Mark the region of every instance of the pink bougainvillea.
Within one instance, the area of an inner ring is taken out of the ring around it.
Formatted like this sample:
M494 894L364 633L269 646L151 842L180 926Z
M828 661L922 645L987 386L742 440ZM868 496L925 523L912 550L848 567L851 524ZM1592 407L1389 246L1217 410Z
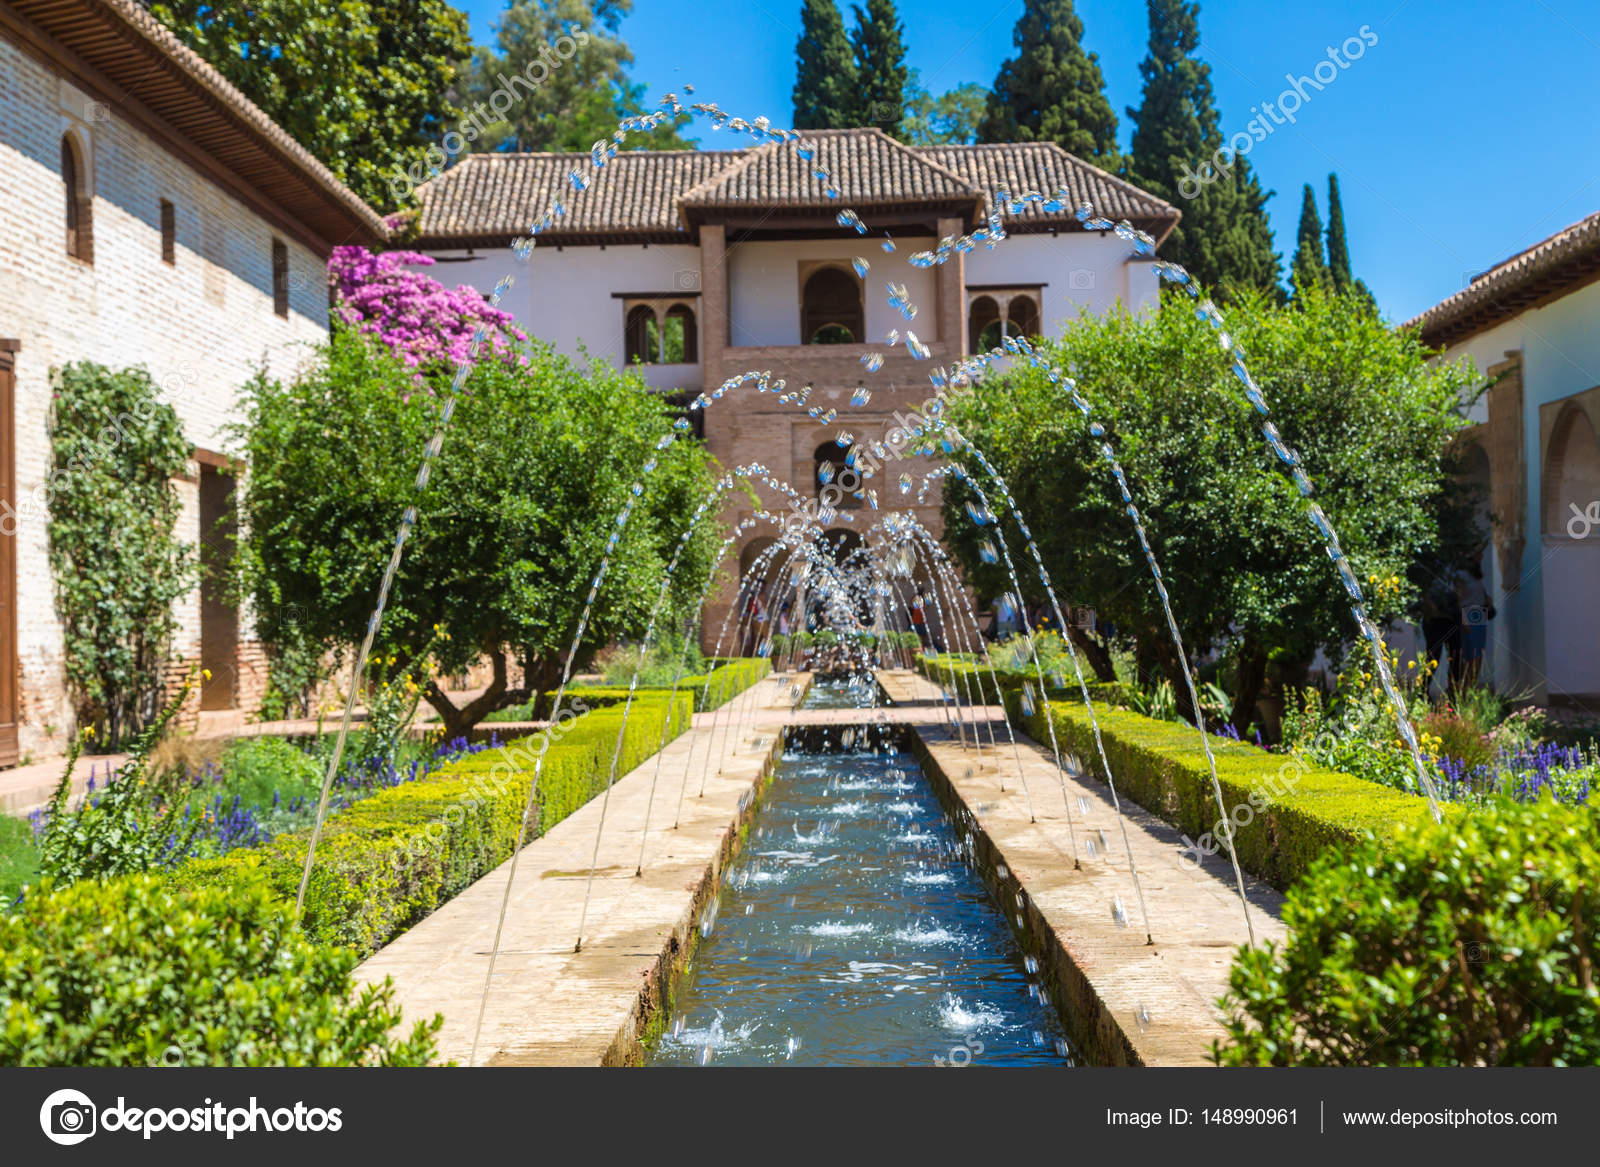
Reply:
M450 290L427 274L409 269L414 266L431 266L436 261L430 256L408 251L371 252L360 246L339 246L330 254L329 269L338 298L336 309L342 319L362 333L375 336L420 373L459 365L469 358L473 334L481 326L486 330L485 349L480 349L480 358L490 354L503 361L522 361L514 343L526 340L511 314L490 306L482 293L466 284Z

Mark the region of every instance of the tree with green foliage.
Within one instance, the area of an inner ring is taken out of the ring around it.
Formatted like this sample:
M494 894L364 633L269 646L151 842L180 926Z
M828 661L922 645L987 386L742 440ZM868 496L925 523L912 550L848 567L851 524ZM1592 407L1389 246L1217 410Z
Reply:
M1135 124L1126 176L1142 188L1183 208L1183 218L1161 247L1162 256L1182 264L1210 291L1222 298L1253 290L1278 296L1279 257L1272 249L1272 235L1265 208L1272 192L1264 191L1243 154L1225 150L1207 65L1193 55L1199 47L1198 4L1183 0L1148 0L1150 37L1148 53L1140 65L1143 87L1140 107L1126 111Z
M1082 48L1083 25L1071 0L1026 0L1012 37L1017 54L1000 65L978 137L984 142L1053 141L1073 155L1109 170L1117 167L1116 116L1104 92L1104 82L1097 55Z
M620 21L631 9L631 0L519 0L509 5L496 24L494 48L479 48L460 83L458 99L476 133L462 130L472 151L587 152L595 141L611 137L621 120L647 112L648 95L644 84L633 82L628 71L634 55L619 35ZM684 113L644 135L630 134L626 148L691 149L695 142L678 134L690 117Z
M1270 663L1299 668L1321 649L1335 657L1356 632L1339 575L1332 568L1297 489L1262 441L1257 414L1242 392L1212 327L1185 310L1083 317L1042 352L1075 377L1128 475L1192 662L1217 649L1225 653L1234 727L1247 730ZM1450 439L1464 424L1458 406L1473 377L1463 365L1430 366L1417 336L1393 331L1343 298L1313 296L1297 311L1259 296L1243 298L1229 314L1229 331L1252 357L1252 366L1286 443L1298 452L1358 574L1399 574L1447 541L1439 501L1451 491ZM1169 680L1187 713L1187 688L1125 503L1079 413L1043 371L1028 365L983 383L954 406L953 421L1002 472L1032 529L1061 601L1093 607ZM963 507L971 492L946 480L946 529L970 581L986 595L1009 591L1009 580L978 551L995 527L975 528ZM1025 571L1025 598L1039 600L1043 593ZM1394 612L1373 611L1380 624L1407 606L1397 593ZM1032 558L1018 541L1012 555L1022 565ZM983 471L968 457L967 468L981 483ZM1016 540L1008 518L999 527Z
M337 653L361 639L393 541L401 508L415 504L419 514L382 625L396 675L413 675L451 736L466 732L487 714L554 688L590 585L634 483L643 489L611 560L580 654L618 637L642 634L668 561L690 515L714 485L703 447L684 438L658 450L671 425L662 401L637 378L602 361L575 363L541 342L529 342L520 361L482 361L473 369L426 488L413 489L419 454L438 422L439 398L419 391L415 372L379 342L339 326L309 368L289 383L258 376L246 389L247 422L236 431L251 469L242 492L243 576L258 610L296 609L299 623L270 625L262 635ZM702 523L686 550L661 627L690 612L720 540L711 523ZM486 656L494 668L484 694L458 708L437 683ZM523 664L525 687L513 688L508 677L511 658ZM449 370L427 374L426 384L442 395Z
M1376 300L1363 281L1353 276L1337 175L1330 172L1328 179L1329 215L1326 234L1328 267L1333 289L1339 294L1352 295L1376 311Z
M801 12L802 31L796 47L797 72L793 95L795 129L821 129L844 128L855 124L852 119L859 107L858 80L854 56L839 10L832 0L804 0Z
M99 745L111 750L152 722L159 713L171 640L177 625L173 604L196 583L194 552L175 535L182 504L172 482L185 473L191 451L175 409L159 399L158 389L144 368L113 370L83 361L51 370L51 472L47 483L49 556L63 638L65 674L76 700L78 724L94 729Z
M905 61L904 28L898 19L893 0L868 0L865 11L858 5L852 6L856 24L851 36L857 81L854 124L877 127L893 137L900 133L905 114L905 89L908 77Z
M394 210L391 177L425 161L427 150L458 116L448 97L460 64L472 54L466 16L444 0L156 0L148 5L153 14L374 208Z
M1324 254L1322 225L1311 184L1305 184L1297 235L1297 247L1290 273L1291 288L1296 299L1317 292L1326 293L1334 291L1335 283Z
M987 112L988 90L975 83L963 84L936 97L923 87L914 68L907 81L905 117L898 136L908 144L919 147L955 144L970 144L978 140L979 131Z

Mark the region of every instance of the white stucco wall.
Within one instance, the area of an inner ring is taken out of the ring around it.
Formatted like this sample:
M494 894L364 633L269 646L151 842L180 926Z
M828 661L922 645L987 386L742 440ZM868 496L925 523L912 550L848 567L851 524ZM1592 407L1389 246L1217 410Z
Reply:
M1507 352L1520 351L1522 357L1524 454L1527 470L1525 528L1527 536L1519 580L1494 579L1498 615L1490 639L1497 681L1510 688L1537 687L1548 694L1600 694L1600 531L1583 541L1543 530L1542 500L1545 451L1541 449L1540 407L1600 385L1600 284L1592 284L1554 302L1527 312L1447 349L1442 358L1470 357L1480 372L1504 360ZM1471 413L1472 421L1485 420L1485 406L1480 402Z
M63 696L61 633L55 617L42 489L49 471L49 371L70 361L91 360L115 368L144 365L180 415L187 439L197 447L221 451L228 443L223 429L237 419L237 391L262 363L279 376L288 372L326 332L326 281L324 261L294 240L278 236L264 220L190 168L108 106L98 104L10 42L0 40L0 168L6 189L0 200L0 337L19 340L15 382L18 632L23 751L52 745L40 738L43 723L70 728L70 710ZM93 264L66 254L65 191L60 171L62 135L71 131L80 142L93 198ZM275 315L272 292L272 242L276 236L289 245L291 311L286 319ZM198 652L199 600L197 591L180 605L179 655ZM176 206L176 264L168 266L161 258L159 201L164 198ZM181 538L199 539L197 487L182 481Z
M1056 336L1083 312L1104 313L1119 304L1136 312L1158 304L1158 280L1149 261L1129 261L1129 246L1111 234L1074 231L1054 234L1011 235L991 250L980 246L966 256L966 285L1042 284L1041 326L1046 336Z
M575 357L584 351L620 366L624 355L624 304L613 292L698 293L700 277L700 248L686 245L631 245L570 247L537 246L526 262L517 260L509 248L429 251L437 262L425 271L451 288L465 283L487 294L505 274L514 279L499 306L512 313L523 330L554 345L562 353ZM701 387L700 366L694 364L642 366L646 382L657 388ZM685 301L695 307L698 320L698 300L691 295Z
M866 333L863 342L882 343L890 329L910 330L929 343L939 340L936 317L936 277L933 270L911 267L906 258L914 252L933 248L937 241L929 237L896 238L896 252L885 253L878 238L866 235L855 240L806 240L739 243L730 249L728 268L731 343L734 347L801 345L801 270L812 271L811 264L831 262L849 268L854 257L865 258L871 266L863 281ZM888 302L885 285L889 282L904 284L919 314L909 323Z

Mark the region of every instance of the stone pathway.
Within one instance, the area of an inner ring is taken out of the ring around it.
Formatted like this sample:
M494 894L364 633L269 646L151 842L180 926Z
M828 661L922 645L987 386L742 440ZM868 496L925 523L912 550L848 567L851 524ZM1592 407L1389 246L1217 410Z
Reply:
M1017 752L1011 750L997 711L991 711L999 751L991 751L985 731L980 749L963 743L950 727L918 727L937 785L942 779L954 801L973 815L990 870L1005 867L1003 902L1023 891L1026 929L1071 1012L1076 1012L1095 1061L1157 1065L1204 1065L1212 1041L1222 1035L1214 1003L1223 993L1234 952L1248 935L1227 856L1210 857L1200 869L1179 861L1185 854L1180 832L1125 799L1123 805L1129 844L1141 878L1153 944L1147 944L1143 918L1111 796L1103 783L1072 773L1062 780L1050 749L1019 735ZM1285 940L1280 893L1246 874L1246 891L1257 942ZM878 674L896 706L926 706L939 700L939 688L919 674L902 671ZM1120 903L1126 926L1115 919L1113 903ZM1027 791L1018 779L1018 754Z

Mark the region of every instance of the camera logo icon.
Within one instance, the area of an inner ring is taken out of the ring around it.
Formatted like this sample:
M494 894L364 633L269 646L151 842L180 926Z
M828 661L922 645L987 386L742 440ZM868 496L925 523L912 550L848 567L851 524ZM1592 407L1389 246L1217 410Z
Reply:
M1094 269L1072 269L1069 274L1069 288L1074 291L1093 291L1096 287L1096 273Z
M40 1124L45 1136L58 1145L76 1145L93 1136L97 1129L97 1110L91 1100L81 1092L70 1088L53 1092L45 1100L40 1111Z
M674 272L673 285L673 290L679 292L700 291L701 281L701 273L694 269L681 269Z

